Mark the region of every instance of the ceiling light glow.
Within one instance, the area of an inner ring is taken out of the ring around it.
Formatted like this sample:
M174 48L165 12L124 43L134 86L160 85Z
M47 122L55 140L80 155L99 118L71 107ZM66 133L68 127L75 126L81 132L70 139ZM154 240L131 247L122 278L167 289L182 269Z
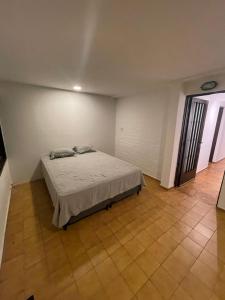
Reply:
M76 85L72 88L76 91L81 91L82 89L83 88L79 85Z

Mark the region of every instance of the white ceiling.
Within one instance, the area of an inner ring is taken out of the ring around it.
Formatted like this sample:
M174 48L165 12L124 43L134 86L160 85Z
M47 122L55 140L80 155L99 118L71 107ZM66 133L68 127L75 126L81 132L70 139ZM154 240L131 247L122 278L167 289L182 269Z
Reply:
M219 0L129 0L4 0L0 0L0 79L9 80L65 89L72 89L74 84L79 83L83 86L85 91L116 96L123 96L144 90L154 83L189 77L219 69L225 68L225 0Z

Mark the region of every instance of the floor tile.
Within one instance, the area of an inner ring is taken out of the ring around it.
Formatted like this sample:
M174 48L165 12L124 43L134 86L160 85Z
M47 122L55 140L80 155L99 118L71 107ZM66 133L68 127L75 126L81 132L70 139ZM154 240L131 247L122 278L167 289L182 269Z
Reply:
M90 258L94 266L95 264L95 266L99 263L105 260L108 256L108 255L106 251L102 245L100 244L98 244L98 245L91 248L87 250L88 255Z
M150 246L150 245L154 243L154 239L151 236L147 230L143 230L137 234L136 237L143 247L146 248Z
M180 287L179 286L173 295L171 299L172 300L192 300L192 298Z
M156 270L160 265L153 257L151 253L147 250L145 251L137 257L136 262L139 267L143 270L147 277L150 277Z
M110 300L116 300L114 299L121 300L128 300L132 299L134 295L131 291L123 278L119 275L118 277L109 284L107 286L105 289L108 296Z
M166 233L164 233L157 241L164 246L172 250L173 250L177 247L178 243L170 234Z
M86 253L84 253L79 256L77 256L75 260L71 261L70 262L73 273L74 278L77 280L82 276L88 272L93 268L93 266L89 257Z
M9 279L13 277L18 276L18 274L23 274L24 270L23 271L24 261L24 257L25 256L21 255L2 263L0 270L0 282Z
M147 249L152 256L154 260L155 258L157 262L161 264L169 255L172 251L172 250L157 242L156 242L153 244Z
M128 253L131 257L133 259L134 259L142 253L145 249L139 241L138 239L134 238L128 241L128 242L124 244L124 248L126 249Z
M151 277L150 279L153 284L158 290L161 296L165 299L169 299L178 286L175 280L171 278L170 274L161 266L157 270Z
M196 225L195 230L199 232L203 235L207 237L207 238L211 238L212 234L213 236L214 231L210 229L203 225L203 224L200 223Z
M121 273L123 277L127 283L131 291L135 294L136 294L138 290L142 287L147 280L147 276L144 273L138 266L136 263L132 263Z
M84 298L94 296L98 291L102 289L102 287L98 278L96 271L92 270L89 271L89 272L85 274L76 281L80 293Z
M197 260L194 264L191 269L191 272L206 285L210 288L213 289L216 283L219 278L219 273L215 272L215 271L200 260Z
M127 229L123 227L122 229L118 230L115 234L117 238L120 242L123 245L133 238L132 234Z
M78 289L74 283L70 285L64 289L61 293L57 294L54 298L54 300L65 300L63 299L71 300L75 300L73 299L80 300L84 300L84 299L80 294L78 290Z
M204 235L203 235L198 231L194 229L194 230L191 231L188 236L195 242L201 246L201 247L205 247L205 246L207 243L209 239L210 238L208 238Z
M74 284L74 279L72 275L72 269L70 265L68 264L66 264L56 271L50 274L49 279L52 285L55 286L55 290L57 291L57 294L62 292L65 289L70 286Z
M224 265L223 261L222 261L217 257L212 254L206 250L204 249L198 258L198 259L211 268L215 271L215 272L220 273L225 269L225 265Z
M181 285L181 286L185 291L187 293L195 300L205 300L210 299L210 298L212 295L212 290L210 289L204 284L194 275L191 273L189 273L182 282Z
M118 240L115 236L116 235L111 235L111 236L106 238L102 240L102 243L108 254L110 255L114 252L119 248L120 248L121 245Z
M183 264L189 268L192 266L196 259L193 255L180 245L173 251L173 256L183 263Z
M109 257L101 263L96 266L95 269L103 286L106 286L112 281L119 275L119 272L114 263L112 259Z
M163 298L162 297L158 291L150 281L147 281L138 292L136 296L137 298L137 300L163 300ZM181 300L181 298L179 299Z
M114 220L112 220L108 225L107 223L108 227L112 230L111 231L115 233L116 232L122 228L124 226L116 219Z
M130 255L128 253L126 249L123 246L119 248L111 255L112 260L113 260L117 267L120 272L124 270L132 261L132 259Z
M214 291L215 295L220 299L224 299L225 291L225 285L223 281L219 280L218 280L215 286Z
M181 246L182 246L189 252L194 256L197 258L200 254L202 250L202 247L198 244L188 237L187 237L182 241Z
M112 235L112 231L110 230L108 226L104 225L105 226L100 227L96 232L97 235L100 240L104 239Z
M47 266L49 271L49 273L51 273L57 270L62 267L69 262L67 257L64 251L62 250L65 249L61 246L62 247L57 247L50 250L52 251L47 252L46 255Z
M180 283L188 272L189 270L190 269L172 254L165 260L165 261L162 265L164 268L177 283Z

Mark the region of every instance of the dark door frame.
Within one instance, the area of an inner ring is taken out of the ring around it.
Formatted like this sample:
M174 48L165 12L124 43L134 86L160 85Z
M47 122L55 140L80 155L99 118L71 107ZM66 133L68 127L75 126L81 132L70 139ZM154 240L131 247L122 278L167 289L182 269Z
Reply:
M223 93L225 93L225 90L214 92L201 93L188 95L186 96L184 112L180 139L178 155L177 162L175 178L175 183L174 181L175 187L180 185L180 180L182 169L182 164L184 156L184 150L186 137L188 126L189 115L192 103L192 99L200 96L216 94Z
M175 186L179 186L180 184L180 180L182 169L182 164L184 153L184 149L185 145L186 135L188 127L188 123L189 113L191 108L192 100L192 96L187 96L186 98L184 112L182 125L181 134L180 140L179 147L177 162L175 180Z

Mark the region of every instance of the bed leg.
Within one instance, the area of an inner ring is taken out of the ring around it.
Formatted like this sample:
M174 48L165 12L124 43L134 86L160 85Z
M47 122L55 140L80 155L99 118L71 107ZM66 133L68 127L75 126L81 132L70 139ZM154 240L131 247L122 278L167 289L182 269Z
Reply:
M105 208L106 210L110 210L108 209L112 207L112 203L108 204L107 204Z
M137 194L138 196L141 190L141 186L140 185L137 191Z
M63 226L63 230L66 231L67 229L67 224Z

